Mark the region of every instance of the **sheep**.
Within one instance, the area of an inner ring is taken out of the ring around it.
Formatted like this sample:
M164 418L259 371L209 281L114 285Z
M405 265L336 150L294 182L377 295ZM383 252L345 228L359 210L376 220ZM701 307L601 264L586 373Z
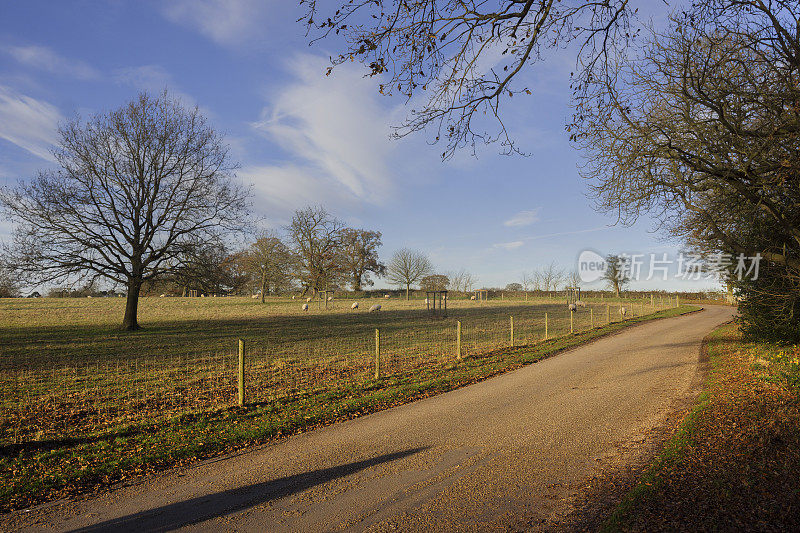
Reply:
M391 297L389 296L391 295L388 294L384 295L384 297L385 299L389 299Z
M358 302L354 302L351 306L351 309L357 309L359 308L359 304Z
M251 296L252 299L256 299L260 296L258 294L254 294L252 295Z
M626 316L627 311L625 307L620 307L619 312L622 317Z
M586 303L581 300L578 300L576 303L577 306L581 308L586 308Z
M160 297L161 298L165 298L166 295L164 294L160 294L159 298Z
M382 306L380 304L376 304L371 306L368 312L376 312L380 311Z
M329 302L333 301L333 297L331 296L330 295L327 299L328 303Z
M577 309L577 305L574 303L570 303L568 306L569 311L572 312L576 311Z
M471 295L473 296L470 296L470 300L474 301L476 300L476 296L475 295Z
M309 310L309 306L308 303L304 303L302 306L302 310L307 312Z
M425 300L426 305L429 304L429 300L427 297Z
M294 300L296 299L296 296L294 295L292 295L291 299Z
M309 303L313 300L311 299L313 298L309 297L307 299L306 297L306 302Z

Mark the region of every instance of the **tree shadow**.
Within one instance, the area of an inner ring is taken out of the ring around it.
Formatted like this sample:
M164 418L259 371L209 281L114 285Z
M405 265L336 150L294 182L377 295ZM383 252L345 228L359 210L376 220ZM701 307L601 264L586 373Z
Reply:
M215 518L228 515L268 501L276 500L335 479L347 476L370 467L404 458L424 451L428 447L420 447L407 450L385 454L369 459L284 477L269 481L198 497L80 528L72 531L86 533L106 531L122 532L155 531L169 531Z

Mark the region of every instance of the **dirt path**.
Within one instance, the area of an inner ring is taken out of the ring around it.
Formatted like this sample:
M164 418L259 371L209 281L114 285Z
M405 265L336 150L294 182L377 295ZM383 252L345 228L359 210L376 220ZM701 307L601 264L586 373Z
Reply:
M96 498L58 503L1 518L2 529L109 531L171 530L183 528L207 531L440 530L472 530L530 528L564 512L575 489L598 471L605 460L624 461L633 443L662 422L671 405L695 391L701 339L716 326L732 318L733 309L712 306L700 313L647 323L524 368L449 393L289 438L267 446L171 471L132 486L118 488Z

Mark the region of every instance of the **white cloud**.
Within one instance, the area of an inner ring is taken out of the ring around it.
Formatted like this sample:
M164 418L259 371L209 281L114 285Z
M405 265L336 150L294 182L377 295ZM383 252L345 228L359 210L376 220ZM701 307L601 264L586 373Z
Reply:
M504 225L508 227L521 227L530 225L539 220L538 214L539 212L539 208L535 208L537 209L521 211L517 213L512 217L504 222Z
M389 136L388 118L391 113L379 104L374 84L363 77L357 66L345 65L329 77L324 76L327 60L311 56L297 56L291 67L297 81L284 87L271 98L272 105L264 109L261 120L253 124L254 128L282 147L291 159L283 167L282 175L291 182L286 185L306 198L305 203L326 201L319 191L308 187L309 183L305 176L314 175L326 183L327 189L334 188L338 197L376 204L384 202L393 191L389 161L395 147ZM293 180L290 173L302 170L303 177Z
M258 36L264 29L267 21L267 13L278 11L278 2L265 2L258 0L171 0L162 4L162 14L170 21L193 28L217 43L223 45L239 45L247 42Z
M0 85L0 137L43 159L53 161L52 156L49 151L50 147L57 142L58 124L63 118L60 112L52 105L18 93L10 88Z
M493 248L500 248L506 250L513 250L523 246L524 242L522 241L514 241L510 242L493 244Z
M1 49L6 53L22 64L55 74L73 77L78 79L89 80L100 78L99 72L83 61L64 58L49 48L41 46L8 46Z

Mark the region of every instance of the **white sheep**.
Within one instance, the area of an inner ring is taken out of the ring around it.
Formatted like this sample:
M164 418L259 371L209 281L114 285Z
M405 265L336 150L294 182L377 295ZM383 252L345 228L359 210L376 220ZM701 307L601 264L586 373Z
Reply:
M359 308L359 304L358 302L354 302L351 306L351 309L357 309Z
M476 300L476 296L475 295L471 295L473 296L470 296L470 300L474 301Z
M620 315L624 317L625 316L626 316L627 311L625 307L620 307L619 310Z
M333 297L331 296L330 295L327 299L328 303L329 302L333 301Z
M385 299L389 299L391 297L389 296L391 295L388 294L384 295L384 297Z
M581 300L578 300L576 303L577 306L581 308L586 308L586 303Z
M164 294L160 294L159 298L160 297L161 298L165 298L166 295Z
M294 300L296 299L296 296L294 295L292 295L291 299Z
M312 301L312 299L313 298L309 297L307 299L306 297L306 302L308 303Z
M254 294L252 295L251 296L252 299L256 299L260 296L258 294Z
M369 312L376 312L381 310L381 305L379 304L375 304L370 307Z
M308 303L304 303L302 306L302 310L307 312L309 310L309 306Z
M568 306L569 311L572 312L576 311L577 309L577 305L574 303L570 303Z

